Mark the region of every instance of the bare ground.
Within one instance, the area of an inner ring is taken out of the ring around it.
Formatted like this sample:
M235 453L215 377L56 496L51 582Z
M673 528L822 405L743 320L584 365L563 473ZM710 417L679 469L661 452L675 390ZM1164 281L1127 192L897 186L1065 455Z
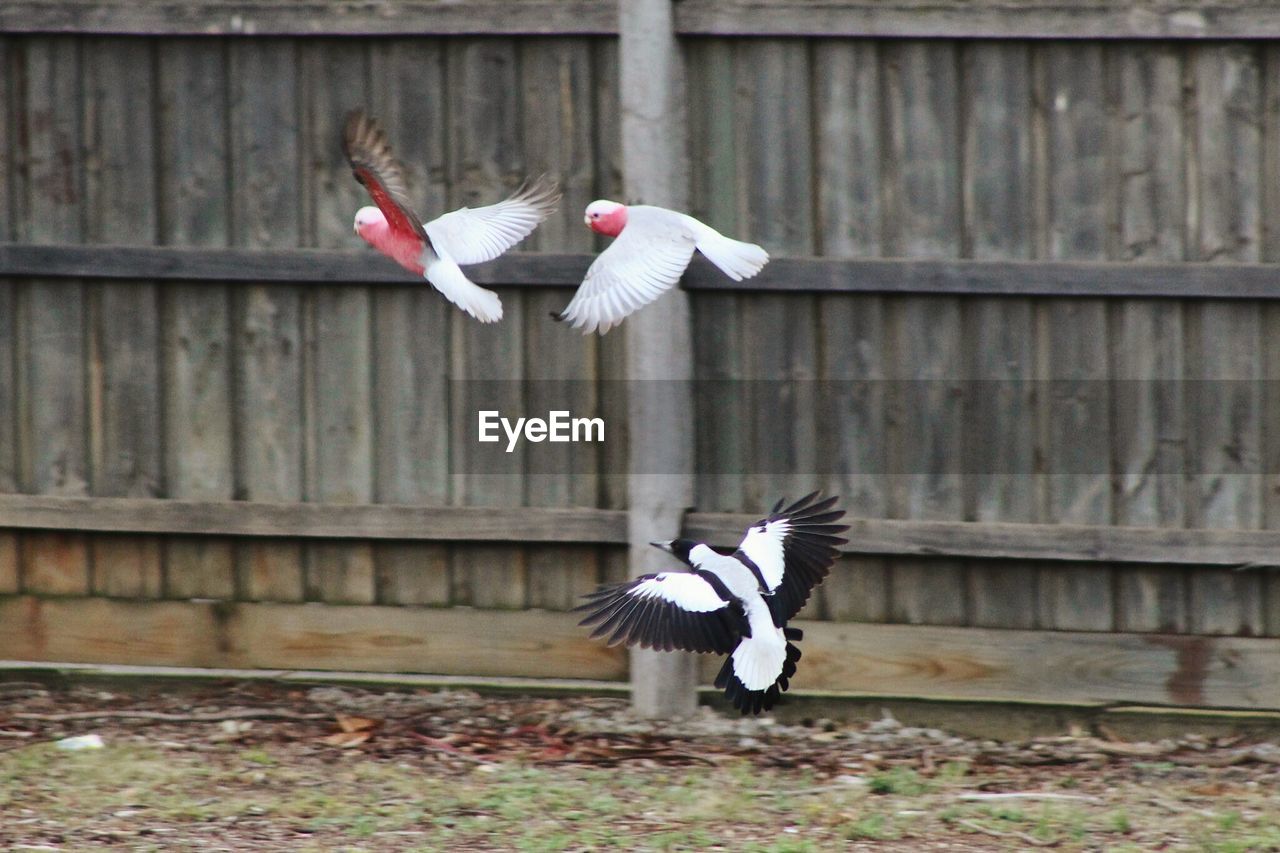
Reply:
M1147 743L1125 742L1101 731L1003 744L902 725L890 718L855 726L814 719L795 725L726 716L705 708L690 722L657 725L631 717L623 700L600 698L497 698L468 691L401 691L234 682L163 692L107 691L83 686L56 691L37 683L0 683L0 847L13 850L476 850L715 849L795 851L839 849L916 850L1280 850L1280 746L1243 739L1190 736ZM96 733L104 747L68 751L58 740Z

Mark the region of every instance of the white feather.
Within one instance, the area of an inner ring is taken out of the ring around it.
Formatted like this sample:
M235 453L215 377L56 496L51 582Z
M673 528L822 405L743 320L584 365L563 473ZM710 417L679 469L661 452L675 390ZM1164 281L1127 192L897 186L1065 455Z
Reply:
M774 683L782 672L786 659L786 641L781 630L773 625L767 607L757 595L754 601L744 602L752 633L752 637L744 637L732 654L734 674L748 690L766 690Z
M654 577L637 584L629 591L629 595L641 598L658 598L671 603L684 610L692 612L708 612L724 608L728 604L718 596L713 587L702 578L695 574L683 572L661 572Z
M759 569L769 591L773 591L781 584L785 570L785 556L783 546L785 538L792 528L789 519L784 518L751 527L738 547Z
M553 186L538 182L499 203L473 209L465 207L443 215L425 225L426 232L438 254L460 265L467 265L483 263L498 257L527 236L552 212L559 197Z
M501 302L497 294L471 282L453 259L435 258L428 260L426 258L424 277L448 299L482 323L491 323L500 320L503 314Z

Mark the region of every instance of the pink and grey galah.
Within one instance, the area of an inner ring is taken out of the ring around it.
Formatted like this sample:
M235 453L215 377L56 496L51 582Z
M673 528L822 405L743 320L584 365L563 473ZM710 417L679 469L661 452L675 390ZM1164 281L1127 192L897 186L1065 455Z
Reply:
M552 316L582 330L585 335L597 330L602 334L676 284L690 262L695 248L735 282L755 276L770 259L761 246L728 238L691 216L661 207L645 205L627 206L614 201L596 200L586 207L584 222L594 231L617 239L593 262L566 309Z
M382 129L360 110L348 115L342 147L357 181L364 185L377 206L364 206L355 214L354 231L369 244L415 274L423 276L450 301L484 324L502 319L502 305L498 295L471 282L459 267L493 260L530 234L553 210L560 196L554 183L541 178L524 186L503 202L473 209L463 207L423 224L410 205L401 167L393 156Z

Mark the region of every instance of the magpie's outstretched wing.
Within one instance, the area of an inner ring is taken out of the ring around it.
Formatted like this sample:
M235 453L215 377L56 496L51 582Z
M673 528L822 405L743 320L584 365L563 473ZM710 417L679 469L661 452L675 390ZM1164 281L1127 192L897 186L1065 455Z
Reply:
M833 508L839 497L817 500L819 492L813 492L784 509L780 500L769 516L749 528L736 553L756 564L771 596L769 604L772 612L784 622L794 617L804 606L813 588L825 578L838 555L838 546L848 541L836 535L848 529L848 525L834 523L844 516L844 509Z
M730 654L748 631L741 607L712 575L709 579L703 573L664 572L644 575L630 581L605 586L585 596L589 600L574 610L588 613L579 624L593 627L592 639L608 637L608 645L623 643L662 651L681 650L698 652Z

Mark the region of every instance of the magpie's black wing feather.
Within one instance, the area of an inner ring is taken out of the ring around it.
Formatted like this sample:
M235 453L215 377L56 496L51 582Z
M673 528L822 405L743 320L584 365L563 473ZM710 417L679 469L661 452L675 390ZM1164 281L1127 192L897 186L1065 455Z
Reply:
M844 516L844 510L835 507L838 498L834 496L819 500L815 491L783 509L781 500L771 514L750 527L737 552L738 557L746 557L759 568L772 594L769 603L776 624L782 624L796 615L805 605L813 588L826 577L839 553L838 546L848 541L838 535L848 529L848 525L836 523Z
M712 585L695 573L665 572L642 576L627 582L604 586L584 597L588 600L574 611L587 613L579 624L592 627L592 638L607 638L609 645L624 644L666 651L677 650L727 654L732 652L743 635L742 626L745 620L741 607L721 597Z

